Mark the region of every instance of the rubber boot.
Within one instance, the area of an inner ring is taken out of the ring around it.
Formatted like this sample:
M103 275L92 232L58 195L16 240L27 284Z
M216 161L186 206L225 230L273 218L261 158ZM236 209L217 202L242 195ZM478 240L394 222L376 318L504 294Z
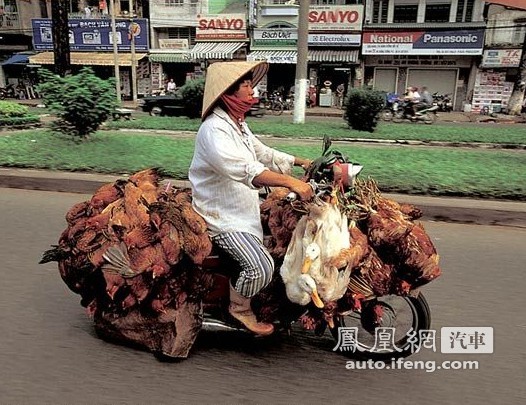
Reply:
M229 312L233 317L239 321L248 329L257 335L266 336L272 334L274 330L273 324L258 322L255 315L252 311L250 303L251 299L241 295L230 285L230 299Z

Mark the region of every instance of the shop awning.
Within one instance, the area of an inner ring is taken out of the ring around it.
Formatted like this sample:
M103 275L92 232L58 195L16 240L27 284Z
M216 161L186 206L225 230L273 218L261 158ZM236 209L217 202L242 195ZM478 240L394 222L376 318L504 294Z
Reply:
M242 42L201 42L203 43L198 43L191 49L190 54L193 58L198 59L232 59L235 52L246 44Z
M308 50L308 57L309 61L316 62L339 62L354 63L358 63L358 58L359 50Z
M70 61L72 65L81 65L104 66L114 66L114 57L113 53L78 52L70 52ZM43 52L29 57L29 62L33 64L50 65L54 64L54 52ZM119 53L118 58L119 62L119 66L131 66L131 53ZM141 53L136 53L136 60L138 61L147 56L147 54Z
M358 63L358 57L359 53L358 50L308 50L308 60L312 62L337 62ZM294 64L297 63L297 51L288 51L258 50L251 53L247 56L247 61L257 61L261 60L266 61L269 63L290 63Z
M297 59L297 51L289 50L287 51L259 50L250 53L247 57L247 61L266 61L269 63L296 64Z
M15 54L10 57L6 60L0 63L2 65L17 65L28 64L30 55L28 54L22 54L18 53L20 54Z
M149 58L150 62L155 62L178 63L187 63L195 61L195 58L188 52L170 52L172 53L165 52L161 52L157 53L153 52L149 54Z

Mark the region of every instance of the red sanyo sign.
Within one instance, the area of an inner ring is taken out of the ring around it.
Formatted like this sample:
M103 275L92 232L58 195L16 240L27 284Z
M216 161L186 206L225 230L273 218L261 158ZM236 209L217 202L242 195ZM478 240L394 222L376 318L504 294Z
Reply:
M215 39L247 39L245 18L245 14L220 14L216 15L197 15L198 25L196 31L196 39L206 40Z
M364 5L346 6L316 6L312 5L310 9L308 17L309 21L309 31L326 31L330 30L361 31L362 27Z

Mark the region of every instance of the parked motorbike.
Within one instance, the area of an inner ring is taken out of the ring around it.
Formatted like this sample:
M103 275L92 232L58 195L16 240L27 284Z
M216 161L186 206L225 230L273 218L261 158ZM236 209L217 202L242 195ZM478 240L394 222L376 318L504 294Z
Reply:
M451 112L453 109L453 105L450 94L441 94L437 92L436 92L432 94L433 100L433 105L439 106L438 107L438 111L445 112Z
M8 84L6 87L0 88L0 99L11 98L17 98L17 92L13 84Z
M266 110L271 112L274 115L281 115L285 108L285 104L283 100L282 94L278 91L274 90L271 94L265 97L264 106Z

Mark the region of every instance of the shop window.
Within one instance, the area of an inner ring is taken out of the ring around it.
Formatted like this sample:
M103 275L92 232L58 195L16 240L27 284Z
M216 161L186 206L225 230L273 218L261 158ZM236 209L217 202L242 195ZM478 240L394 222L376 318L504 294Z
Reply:
M474 0L458 0L456 20L456 22L471 22L472 20L473 14Z
M310 4L313 5L360 5L364 4L364 0L310 0ZM296 2L299 4L299 1Z
M524 42L526 35L526 26L524 22L517 22L514 24L519 24L514 27L512 41L513 44L521 44Z
M412 5L394 5L393 23L417 23L418 5L416 4Z
M178 27L176 28L168 28L168 38L171 39L188 39L189 46L194 45L195 45L196 41L195 39L196 33L195 28L191 27Z
M425 18L425 22L449 22L450 11L451 9L451 4L427 4L426 7Z
M375 0L373 3L373 18L372 22L375 23L387 23L388 6L389 0Z

